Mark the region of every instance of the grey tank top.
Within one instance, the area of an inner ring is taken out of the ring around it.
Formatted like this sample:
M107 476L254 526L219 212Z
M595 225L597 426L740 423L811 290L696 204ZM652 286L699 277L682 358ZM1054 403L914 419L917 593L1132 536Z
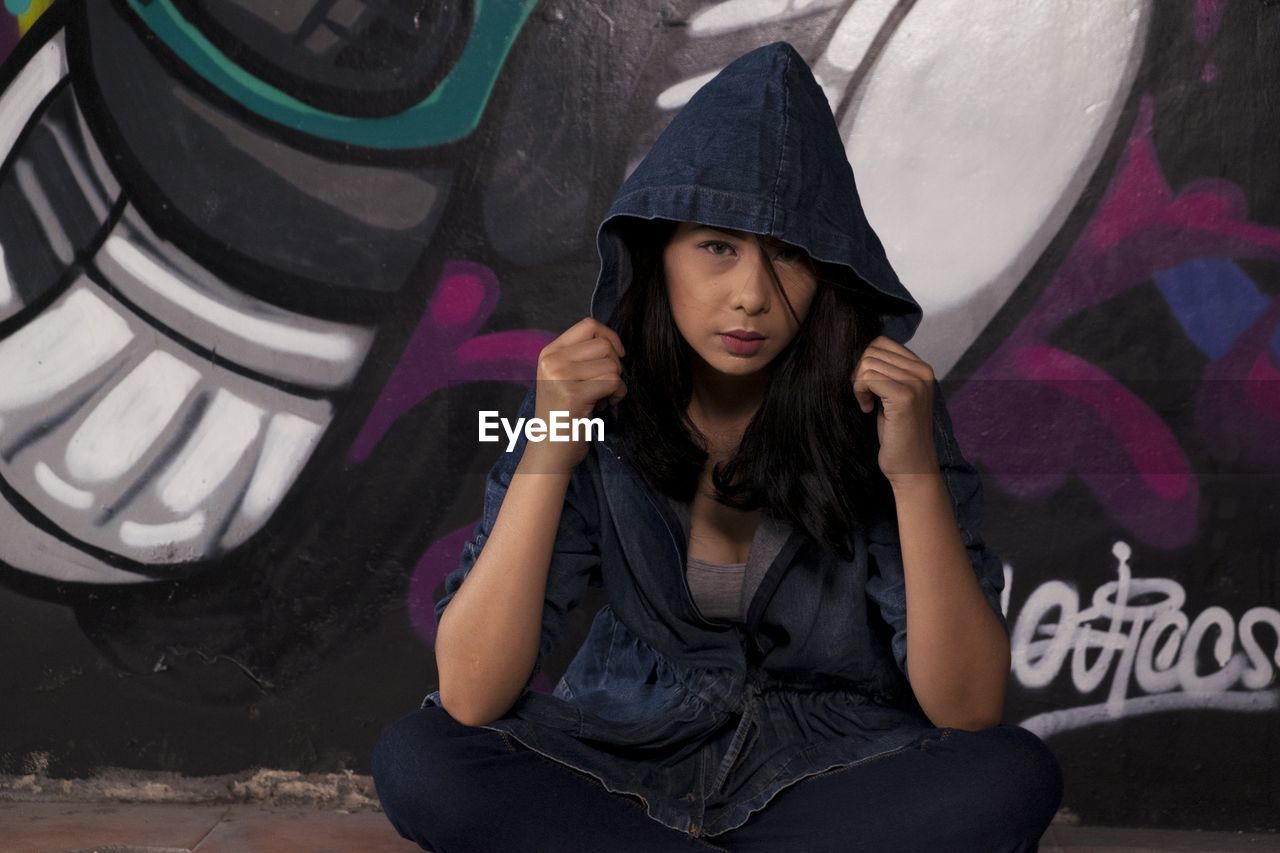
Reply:
M695 604L704 617L746 623L751 602L764 574L785 542L790 529L786 523L765 512L757 526L746 562L722 565L689 557L686 564L686 581ZM668 497L669 503L681 522L684 541L688 542L691 525L688 505Z
M745 596L744 583L746 562L727 564L714 563L690 557L687 562L686 579L692 596L700 611L708 618L723 619L745 622L745 608L742 603Z

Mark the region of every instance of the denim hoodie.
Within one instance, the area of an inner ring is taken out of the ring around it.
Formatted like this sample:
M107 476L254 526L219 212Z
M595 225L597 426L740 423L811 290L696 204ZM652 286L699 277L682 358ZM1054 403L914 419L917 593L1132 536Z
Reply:
M605 438L593 444L570 478L551 558L535 676L558 643L568 613L592 585L606 593L584 642L550 695L525 690L509 711L483 728L508 733L527 747L598 779L609 791L636 797L654 820L695 836L712 836L739 826L789 784L902 749L932 727L906 681L906 599L895 509L887 506L855 538L854 559L845 559L766 512L754 538L747 568L760 574L744 623L704 618L694 602L685 579L687 532L682 515L616 452L616 424L606 417ZM624 182L596 235L602 267L591 300L591 316L606 323L631 277L630 256L615 226L624 217L688 220L770 235L806 249L813 258L849 267L885 297L884 334L905 344L920 323L922 310L899 281L861 208L852 173L826 96L793 46L779 40L742 55L696 92ZM980 539L981 483L955 443L940 388L935 382L934 436L944 477L976 577L1001 624L1002 564ZM434 609L438 621L486 542L526 442L523 435L487 474L483 515ZM518 417L533 416L536 382L524 399ZM427 695L422 705L439 704L439 690Z

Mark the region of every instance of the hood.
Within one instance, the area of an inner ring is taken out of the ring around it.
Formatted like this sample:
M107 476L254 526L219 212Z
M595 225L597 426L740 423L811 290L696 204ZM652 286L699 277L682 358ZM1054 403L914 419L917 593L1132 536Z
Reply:
M631 259L618 225L626 217L691 221L772 236L806 250L813 259L845 266L887 299L881 313L884 334L904 345L912 337L922 318L922 309L899 280L862 209L853 174L828 101L806 62L789 42L776 41L741 55L700 88L665 128L641 162L623 182L596 234L601 268L591 299L590 316L606 324L631 278Z

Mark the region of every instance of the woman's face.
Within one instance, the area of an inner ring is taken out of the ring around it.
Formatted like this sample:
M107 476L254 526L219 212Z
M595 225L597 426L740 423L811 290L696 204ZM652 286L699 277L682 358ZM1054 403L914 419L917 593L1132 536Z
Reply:
M662 255L670 304L676 326L695 353L713 369L726 374L744 376L765 368L792 340L808 313L817 285L812 264L803 250L769 237L762 237L768 252L765 257L752 234L684 221L677 227ZM768 272L770 264L797 315L794 319Z

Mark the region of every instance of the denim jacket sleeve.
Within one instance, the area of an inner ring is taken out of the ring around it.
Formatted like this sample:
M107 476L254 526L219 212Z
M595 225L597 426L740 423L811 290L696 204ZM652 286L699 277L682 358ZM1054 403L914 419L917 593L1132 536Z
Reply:
M555 649L565 624L567 613L578 605L588 586L600 587L601 581L597 512L586 460L572 473L554 542L548 573L539 646L535 664L526 682L526 689L542 670L547 656ZM438 626L441 616L477 560L494 525L514 472L523 454L527 441L522 431L514 448L503 452L488 472L485 485L483 514L471 538L463 546L459 565L446 576L443 596L434 604L434 615ZM518 412L517 418L529 418L535 415L536 383L530 388ZM509 571L520 571L520 566L510 566Z
M954 436L952 422L946 409L940 384L935 380L933 409L935 441L943 477L972 567L986 599L1008 636L1009 628L1001 606L1001 592L1005 586L1002 560L987 547L981 535L983 494L980 475L963 457ZM900 670L907 676L906 596L904 572L896 513L879 514L869 530L868 550L876 569L869 573L866 590L892 631L891 648Z

